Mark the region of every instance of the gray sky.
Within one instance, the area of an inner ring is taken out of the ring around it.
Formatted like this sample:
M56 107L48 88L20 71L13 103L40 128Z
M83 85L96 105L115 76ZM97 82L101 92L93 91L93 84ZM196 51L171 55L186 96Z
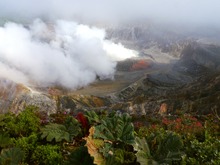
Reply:
M220 0L16 0L0 0L0 15L7 17L14 17L18 18L18 16L23 18L32 17L44 17L56 19L70 19L75 18L83 20L84 22L88 21L93 22L105 21L110 22L118 22L136 19L150 18L154 21L163 22L181 23L203 25L219 25L220 15Z

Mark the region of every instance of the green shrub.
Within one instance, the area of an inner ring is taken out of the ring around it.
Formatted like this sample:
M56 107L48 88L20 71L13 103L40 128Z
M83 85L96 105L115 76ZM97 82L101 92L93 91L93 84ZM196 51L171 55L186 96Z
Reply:
M27 137L23 137L16 139L13 140L15 144L15 146L21 148L24 152L24 162L29 162L30 160L30 158L35 149L37 145L38 138L37 134L33 134Z
M90 156L88 152L88 151L87 147L82 146L80 147L74 151L69 155L68 160L66 163L65 161L65 165L93 165L93 160Z
M130 164L135 165L139 164L143 165L150 164L193 164L216 165L220 164L220 156L219 121L211 116L206 116L206 118L196 118L189 115L179 116L181 117L173 116L155 118L159 121L151 120L147 120L150 126L146 126L146 119L135 121L137 126L135 131L131 117L127 114L119 114L112 112L108 114L105 110L97 114L93 111L88 111L85 118L84 113L76 119L66 114L60 114L54 117L53 123L44 122L44 126L40 125L40 120L35 114L36 107L29 107L18 115L8 113L0 116L0 164L6 165L15 164L37 164L42 165L59 164L63 164L91 165L95 164L102 165L121 165ZM86 137L88 128L90 134ZM80 138L85 135L84 141ZM86 142L86 146L82 146ZM64 158L66 161L64 164Z
M4 132L0 132L0 150L1 152L1 148L5 148L11 146L12 145L12 141L9 135L10 134L8 134Z
M115 149L114 151L114 155L112 156L114 160L112 162L114 161L114 163L110 163L108 159L107 162L109 165L112 164L116 164L125 165L134 164L134 163L136 159L136 157L134 153L132 152L127 151L123 149Z
M220 139L215 137L208 137L204 142L200 142L196 139L195 139L192 141L190 141L190 145L188 147L187 145L186 151L187 157L186 162L189 164L193 164L191 163L198 164L205 164L216 165L220 164Z
M33 160L34 164L45 165L58 165L62 163L62 154L60 152L60 147L55 145L41 145L37 146L32 155L31 160L32 162Z
M23 111L16 117L11 117L7 122L7 129L11 135L16 136L28 136L32 134L33 133L37 133L40 127L40 120L36 115L34 111L38 109L34 107L28 107Z
M23 159L24 153L20 148L8 148L10 149L5 149L1 152L0 159L0 164L3 165L17 165L21 163Z

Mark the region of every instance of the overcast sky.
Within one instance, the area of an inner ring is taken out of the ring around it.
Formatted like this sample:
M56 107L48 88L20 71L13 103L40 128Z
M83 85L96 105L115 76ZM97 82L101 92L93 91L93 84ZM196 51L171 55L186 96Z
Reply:
M41 17L53 19L71 19L76 18L84 21L84 22L88 21L93 22L103 21L112 22L110 21L118 22L130 20L137 19L149 18L155 21L194 24L203 25L207 24L214 25L219 25L220 15L220 0L0 0L0 16L7 17L14 17L18 18L19 15L21 18L36 17Z

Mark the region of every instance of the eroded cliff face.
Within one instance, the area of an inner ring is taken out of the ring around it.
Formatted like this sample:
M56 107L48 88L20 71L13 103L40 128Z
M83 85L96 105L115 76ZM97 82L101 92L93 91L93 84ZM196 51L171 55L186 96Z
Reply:
M13 82L3 78L1 78L0 81L0 102L1 112L6 112L8 108L11 104L11 103L14 99L16 95L22 91L24 93L26 93L28 91L24 86L13 83Z
M89 109L98 109L102 107L107 107L111 102L107 99L90 95L70 95L65 92L63 92L61 88L59 89L44 88L36 89L22 85L23 84L18 84L9 80L1 78L0 81L0 113L5 113L9 112L18 113L26 107L31 105L38 107L40 111L45 111L48 115L51 114L56 113L60 111L72 113L76 113L79 111L83 111Z
M5 113L10 111L16 113L23 110L25 107L31 105L39 107L39 109L43 111L47 111L49 113L55 113L56 109L56 102L48 96L45 95L28 87L21 84L18 84L12 81L7 79L1 78L0 83L0 113Z

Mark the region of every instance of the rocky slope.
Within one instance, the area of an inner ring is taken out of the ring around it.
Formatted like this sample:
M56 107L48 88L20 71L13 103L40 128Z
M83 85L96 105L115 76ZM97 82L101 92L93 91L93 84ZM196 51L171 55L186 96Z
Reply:
M220 46L208 43L201 42L196 42L196 39L190 38L183 34L176 33L166 30L162 31L150 25L136 26L110 27L107 31L107 37L116 42L120 42L127 46L136 50L139 52L139 58L129 59L118 63L115 80L100 80L84 88L75 91L71 91L58 87L50 87L46 88L36 87L29 87L1 78L0 81L0 113L4 113L11 111L16 113L22 110L25 106L32 105L38 106L40 110L45 111L49 114L64 111L71 113L76 113L87 109L102 110L104 109L128 112L132 114L144 115L150 113L157 113L166 114L178 111L185 112L189 111L197 113L210 113L213 111L220 111Z
M71 113L76 113L79 111L83 111L87 109L95 109L108 106L110 103L108 99L103 98L95 96L77 95L72 95L64 94L61 89L54 88L50 88L38 89L33 89L11 81L3 78L0 81L0 113L4 113L9 112L18 113L23 110L26 106L30 106L30 105L38 107L40 111L44 111L48 114L56 113L60 111L65 111Z
M151 54L150 52L154 51L161 51L159 52L166 54L167 52L167 57L171 56L172 57L179 57L180 53L185 46L196 39L192 36L190 37L184 33L181 33L181 30L177 29L172 29L172 30L167 27L160 27L159 25L151 24L135 24L137 25L132 24L132 25L115 26L109 27L107 29L107 37L115 42L121 42L122 44L139 51L141 56L148 56L149 58L149 54L154 57L156 55L155 53Z
M131 111L131 113L139 113L143 115L147 113L166 111L162 113L172 113L175 111L187 112L189 111L197 113L210 113L214 110L220 112L220 73L219 69L220 63L220 47L213 45L207 45L192 43L183 50L181 54L181 59L166 71L164 72L155 73L146 75L146 78L142 78L129 87L124 89L116 94L122 101L130 102L130 105L127 105L127 109Z
M56 103L53 99L34 90L21 84L18 84L9 80L2 78L0 80L0 113L5 113L9 111L16 113L17 113L22 110L27 106L32 105L39 107L40 109L48 112L49 113L55 113L56 111Z

